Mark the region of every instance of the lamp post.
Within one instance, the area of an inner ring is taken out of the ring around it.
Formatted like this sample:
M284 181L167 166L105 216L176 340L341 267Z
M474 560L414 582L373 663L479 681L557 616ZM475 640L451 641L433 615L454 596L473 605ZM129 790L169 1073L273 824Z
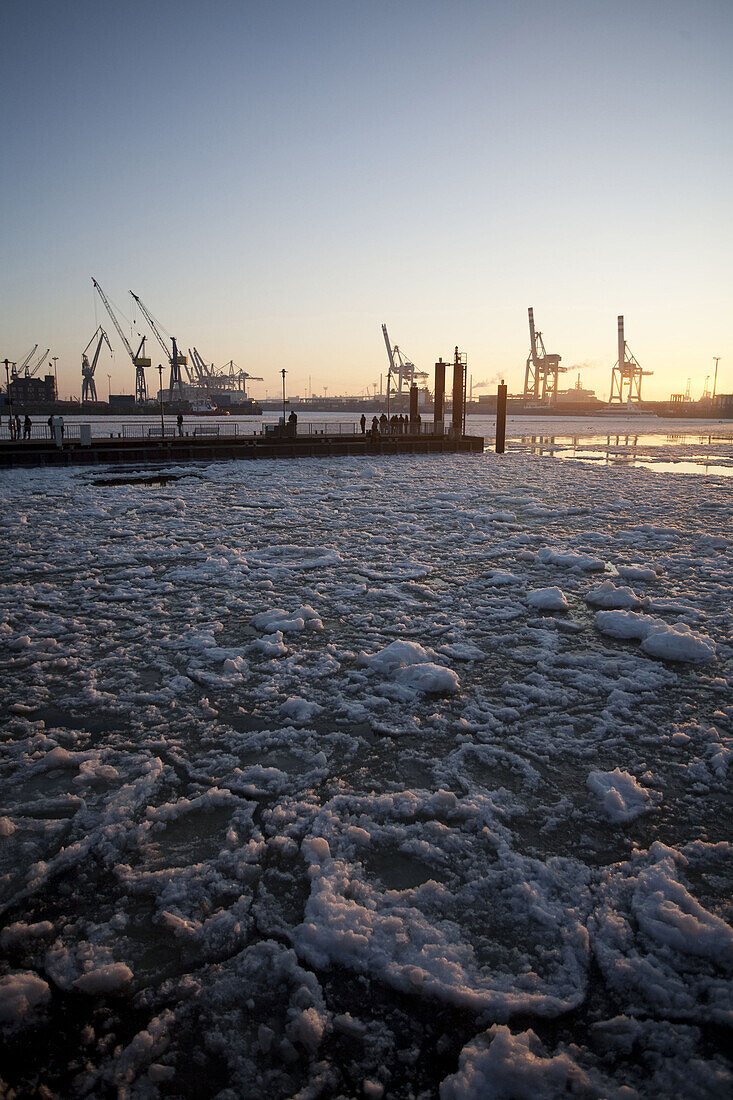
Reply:
M111 397L111 374L107 374L108 380L108 402Z
M9 427L12 431L13 410L11 392L9 388L9 370L10 362L6 357L4 363L6 374L6 391L9 408Z
M158 369L159 373L160 397L161 427L161 439L164 440L165 431L164 428L164 407L163 400L162 377L162 365L158 364Z
M282 376L282 390L283 412L283 424L285 424L286 400L285 380L286 372L285 367L280 372Z

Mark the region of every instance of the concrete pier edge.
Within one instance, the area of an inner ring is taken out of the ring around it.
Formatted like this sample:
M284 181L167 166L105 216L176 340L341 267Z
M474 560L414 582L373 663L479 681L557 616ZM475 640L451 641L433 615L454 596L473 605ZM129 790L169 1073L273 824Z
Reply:
M275 440L254 436L246 438L202 438L188 437L157 440L96 439L88 446L81 446L78 440L68 440L60 448L50 440L0 443L0 468L58 467L135 464L140 463L177 463L242 459L394 455L402 454L481 453L485 449L483 436L416 435L371 437L367 436L307 436Z

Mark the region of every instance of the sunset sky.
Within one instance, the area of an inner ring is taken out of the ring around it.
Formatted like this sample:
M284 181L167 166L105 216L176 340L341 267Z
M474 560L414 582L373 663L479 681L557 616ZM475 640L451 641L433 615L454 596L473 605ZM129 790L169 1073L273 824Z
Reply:
M110 334L116 358L102 357L97 373L99 394L133 390L133 369L92 288L92 274L129 319L132 288L184 348L194 346L218 366L230 360L266 381L251 386L254 397L276 392L283 366L291 393L304 393L310 375L314 392L362 392L387 369L380 324L421 368L461 346L475 381L505 376L513 391L521 387L528 348L527 306L532 305L548 349L606 398L616 351L616 315L624 313L629 348L654 376L644 380L645 396L659 398L684 389L689 375L695 397L721 355L718 391L733 392L731 178L733 4L729 0L576 2L423 0L223 0L73 1L6 0L2 7L2 260L0 279L0 357L19 361L35 342L58 357L61 396L80 395L80 354L100 321ZM163 356L151 340L154 364Z

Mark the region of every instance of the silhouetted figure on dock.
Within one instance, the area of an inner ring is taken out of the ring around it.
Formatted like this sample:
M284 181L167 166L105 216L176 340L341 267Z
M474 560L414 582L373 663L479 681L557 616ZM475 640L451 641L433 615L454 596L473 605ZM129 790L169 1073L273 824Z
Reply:
M288 419L288 434L293 437L295 437L297 433L297 415L294 410L291 410Z
M379 422L375 414L372 420L372 426L371 430L373 439L377 437L379 433Z
M14 432L13 437L16 441L20 441L21 435L21 423L20 418L18 414L14 415Z
M53 415L50 415L47 420L47 424L49 429L51 439L55 438L54 437L54 419Z
M388 424L388 420L385 413L382 413L379 419L379 430L381 434L387 434Z
M181 437L183 436L183 416L180 412L177 416L177 424L178 436Z
M26 414L24 419L23 430L23 440L30 440L31 438L32 421L28 414Z
M364 435L366 430L366 418L363 412L360 418L361 433Z

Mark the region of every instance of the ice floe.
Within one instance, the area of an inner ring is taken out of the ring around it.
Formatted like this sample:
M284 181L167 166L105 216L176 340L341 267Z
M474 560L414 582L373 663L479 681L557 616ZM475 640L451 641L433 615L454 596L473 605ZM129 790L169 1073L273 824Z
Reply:
M721 481L657 475L653 497L643 473L511 454L412 456L168 467L170 484L101 484L98 470L5 471L0 480L5 585L0 593L0 657L4 723L0 817L0 1024L5 1042L2 1086L24 1096L42 1080L71 1095L377 1096L725 1095L733 1086L724 1036L733 1012L733 951L730 902L733 862L726 812L733 746L730 608L733 504Z

